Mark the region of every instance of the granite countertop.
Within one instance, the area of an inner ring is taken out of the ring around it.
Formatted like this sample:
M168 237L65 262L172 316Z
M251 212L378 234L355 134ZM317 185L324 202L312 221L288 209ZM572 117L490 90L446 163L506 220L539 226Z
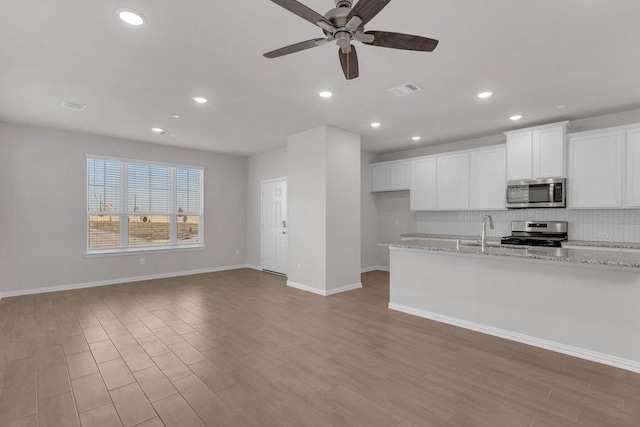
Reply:
M621 242L599 241L569 240L562 243L563 246L580 246L596 248L628 249L640 250L640 242ZM479 235L472 236L468 235L450 235L440 234L418 233L408 233L401 236L402 237L424 239L468 240L479 240ZM501 237L493 236L487 236L487 241L500 241Z
M462 244L457 247L456 241L437 240L443 237L431 238L380 243L379 245L394 248L416 249L486 256L499 256L562 262L629 268L640 270L640 252L620 250L617 251L590 249L553 248L493 244L486 247L486 251L482 252L479 244ZM475 236L471 238L464 238L459 240L469 240L476 239Z

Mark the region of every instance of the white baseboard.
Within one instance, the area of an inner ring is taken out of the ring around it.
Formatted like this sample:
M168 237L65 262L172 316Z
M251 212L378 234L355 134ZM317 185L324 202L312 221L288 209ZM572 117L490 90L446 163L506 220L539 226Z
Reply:
M127 277L90 282L35 288L23 290L17 290L4 292L0 292L0 298L43 293L85 288L118 284L140 281L175 277L215 272L245 268L249 266L245 264L240 265L226 266L203 269L164 273L141 276Z
M461 319L393 303L389 303L389 309L448 324L518 342L584 359L635 372L640 374L640 362L622 358L577 347L534 337Z
M362 287L362 283L359 282L354 284L346 285L341 287L328 290L323 290L316 288L311 287L294 282L290 281L287 281L287 286L302 290L323 296L327 296L352 290L357 289Z
M384 271L389 272L390 270L388 266L371 266L373 267L362 268L361 273L365 273L373 271Z
M327 296L336 294L362 288L362 282L346 285L340 287L327 290L325 293Z
M261 266L257 265L249 264L248 263L246 267L251 269L261 271L263 270Z
M327 296L326 295L323 290L322 290L304 285L294 282L288 280L286 284L290 287L309 292L319 295L323 296Z

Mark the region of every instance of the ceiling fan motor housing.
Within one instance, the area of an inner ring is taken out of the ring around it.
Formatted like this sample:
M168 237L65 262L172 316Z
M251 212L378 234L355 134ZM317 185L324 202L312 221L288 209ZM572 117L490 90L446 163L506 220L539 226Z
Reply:
M336 28L342 28L347 24L348 20L348 16L350 12L350 9L345 7L337 7L330 10L323 17L332 24Z

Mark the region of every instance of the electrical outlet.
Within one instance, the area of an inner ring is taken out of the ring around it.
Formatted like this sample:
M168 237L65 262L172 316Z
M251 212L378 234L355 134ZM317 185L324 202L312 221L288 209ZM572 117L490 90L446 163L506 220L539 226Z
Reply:
M240 254L240 250L236 250L236 256L239 256Z
M396 218L394 222L396 227L397 226L399 225L399 220L397 219Z
M146 261L145 258L140 258L140 265L145 265Z
M297 271L301 271L301 263L297 263Z

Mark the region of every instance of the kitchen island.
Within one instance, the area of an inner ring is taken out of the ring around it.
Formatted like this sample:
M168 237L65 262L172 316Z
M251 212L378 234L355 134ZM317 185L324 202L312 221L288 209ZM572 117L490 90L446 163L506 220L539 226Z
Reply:
M390 247L390 297L389 308L427 318L634 371L640 373L640 251L578 248L544 248L488 246L484 253L476 243L458 245L455 240L419 239L380 244Z

